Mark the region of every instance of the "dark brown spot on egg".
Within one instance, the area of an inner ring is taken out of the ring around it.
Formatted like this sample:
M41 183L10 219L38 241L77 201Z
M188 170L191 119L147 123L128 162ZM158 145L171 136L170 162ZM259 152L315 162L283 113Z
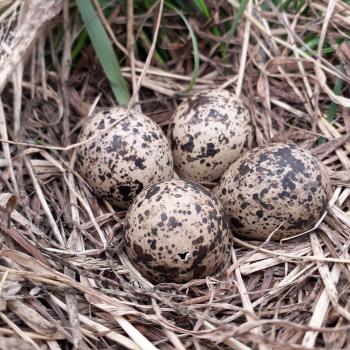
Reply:
M230 220L231 224L236 228L243 228L244 226L237 218L231 217Z
M240 167L239 168L239 174L242 176L246 176L244 175L248 174L251 169L249 167L246 163L242 163Z
M159 186L153 186L147 190L145 197L145 199L149 199L155 195L159 192L160 188Z
M130 192L131 194L131 190L130 186L125 185L121 185L120 187L119 185L119 191L123 199L123 200L128 201L131 199Z
M153 258L151 254L148 254L144 253L142 246L139 245L135 243L133 243L133 249L136 254L136 261L148 262L153 261Z
M182 223L177 220L176 217L172 216L170 217L169 218L168 223L168 227L172 228L170 229L175 229L179 226L180 228L182 225Z
M188 140L189 138L188 142L180 146L183 151L188 152L192 152L194 148L194 142L193 144L194 138L192 135L188 135Z
M261 218L265 215L264 214L263 210L258 210L256 213L256 215L260 218Z
M201 236L191 242L194 244L195 245L202 243L203 243L204 239L203 236Z

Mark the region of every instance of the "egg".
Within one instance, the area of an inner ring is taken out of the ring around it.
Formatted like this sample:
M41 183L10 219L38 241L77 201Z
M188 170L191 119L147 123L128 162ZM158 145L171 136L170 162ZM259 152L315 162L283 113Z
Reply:
M264 240L283 223L281 228L277 230L271 239L281 239L301 233L313 228L325 211L331 194L330 180L326 169L321 162L309 152L297 146L288 144L273 144L256 148L241 157L225 172L217 186L213 189L213 194L220 200L236 233L244 238L251 239Z
M120 208L127 208L138 193L150 185L173 177L173 161L170 146L166 137L161 128L148 117L134 110L126 117L126 108L118 107L96 113L85 126L80 135L78 142L86 142L78 147L76 165L78 171L96 195L105 199Z
M152 281L162 282L166 281L173 282L185 282L197 278L202 278L215 273L225 260L230 238L229 224L226 220L223 208L209 190L198 184L189 180L173 179L150 186L138 195L127 212L124 228L124 239L127 255L135 267L146 277Z
M193 96L185 99L177 108L174 113L168 131L173 154L175 169L181 177L187 178L201 182L213 181L221 177L224 172L238 157L251 148L253 137L253 132L250 113L241 101L228 91L215 89L198 93Z

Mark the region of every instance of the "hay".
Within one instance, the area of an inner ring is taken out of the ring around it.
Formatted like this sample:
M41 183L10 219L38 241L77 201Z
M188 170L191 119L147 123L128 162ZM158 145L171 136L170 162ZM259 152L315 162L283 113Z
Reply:
M320 158L330 171L334 190L327 214L312 232L284 242L245 242L235 237L229 266L219 275L181 285L169 283L154 286L137 272L123 252L122 231L124 212L116 211L107 203L96 199L74 169L74 145L84 117L96 103L98 107L111 106L113 98L91 48L87 45L73 67L69 67L72 42L82 28L79 18L71 12L69 1L27 1L4 1L1 7L2 40L0 46L0 87L3 91L0 102L0 128L2 148L0 155L0 241L0 349L203 349L344 349L350 347L350 319L349 286L350 191L349 46L348 41L338 42L349 26L350 6L344 1L309 1L296 13L282 13L269 2L269 10L249 1L234 37L213 35L210 29L212 23L201 23L197 17L189 15L192 28L199 41L201 64L194 91L213 86L230 88L244 99L254 116L257 146L273 141L294 142L311 151ZM191 80L192 64L191 44L185 24L165 9L168 21L160 23L170 42L162 42L173 57L164 67L152 59L154 45L150 45L149 60L144 64L132 55L123 68L123 76L135 87L133 99L142 110L164 127L179 100L178 94L186 90ZM111 18L103 18L103 22L117 48L127 55L135 39L130 31L142 25L155 25L158 32L156 6L151 13L142 16L129 14L134 23L126 29L126 16L117 9ZM217 24L231 19L221 17L223 12L229 16L240 4L234 0L211 6ZM336 78L341 78L346 85L340 97L332 91ZM305 40L315 33L319 40L316 50L307 49ZM64 22L66 28L60 46L55 46L55 35ZM220 54L222 43L230 43L229 59L225 61ZM332 100L338 107L334 120L326 117ZM322 50L325 40L332 49L330 54L324 54ZM52 66L46 66L44 55L51 55Z

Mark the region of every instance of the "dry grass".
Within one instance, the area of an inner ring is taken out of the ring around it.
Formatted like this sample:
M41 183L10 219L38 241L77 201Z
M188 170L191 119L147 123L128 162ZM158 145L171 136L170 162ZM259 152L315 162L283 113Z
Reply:
M235 237L230 264L221 275L180 285L164 284L154 286L134 269L123 252L122 231L124 212L117 211L107 203L96 199L74 169L74 143L85 116L97 103L97 108L114 104L113 96L90 46L86 45L72 67L70 51L82 25L69 1L5 1L1 3L2 40L0 44L0 130L1 136L0 171L0 349L231 349L303 349L307 348L340 349L350 348L350 255L350 160L349 73L350 46L345 39L350 20L350 6L344 1L310 1L296 13L282 13L271 4L267 9L250 0L234 36L212 34L209 23L202 23L197 16L188 16L193 30L198 39L201 63L194 91L211 86L220 86L233 90L245 100L254 117L256 144L261 145L272 141L295 142L318 156L329 169L334 187L334 193L326 216L313 232L285 242L244 242ZM127 15L118 9L103 22L114 43L128 58L123 64L123 75L134 88L133 102L165 128L181 94L190 84L193 65L191 42L186 27L174 14L164 9L162 24L157 23L159 6L146 15L136 15L130 8L134 1L129 1ZM167 49L170 59L162 65L155 57L155 46L149 43L149 58L144 65L132 50L142 24L163 30L162 46ZM240 5L234 0L213 5L212 16L220 27L223 12L229 14ZM340 78L345 82L341 97L332 92L335 81ZM307 38L318 38L314 51L304 50ZM226 62L220 54L221 43L230 43ZM57 47L57 29L65 25L62 41ZM331 100L338 106L336 114L329 113ZM332 52L324 54L325 41Z

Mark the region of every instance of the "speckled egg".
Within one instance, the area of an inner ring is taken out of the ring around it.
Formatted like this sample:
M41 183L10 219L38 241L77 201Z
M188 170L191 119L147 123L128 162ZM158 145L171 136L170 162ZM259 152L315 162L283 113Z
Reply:
M129 209L125 220L124 233L124 238L127 255L136 268L146 277L153 281L185 282L195 278L201 278L215 273L225 260L229 242L230 233L228 223L225 218L223 208L209 190L198 184L189 180L174 179L153 185L138 195Z
M213 193L221 202L237 235L250 239L265 239L279 226L284 223L282 227L273 235L272 239L279 239L305 232L313 227L325 212L331 193L331 186L327 171L320 161L307 151L293 145L285 144L272 144L267 146L255 148L240 158L225 172Z
M159 126L148 117L131 109L129 116L125 118L127 109L119 107L96 113L86 125L80 134L78 142L82 142L92 138L84 144L78 147L76 165L78 171L88 184L96 195L104 198L120 208L127 208L136 195L150 185L173 177L173 163L171 151L167 138Z
M238 157L251 148L253 136L250 112L232 93L225 90L211 90L198 93L191 97L185 99L175 110L168 132L168 136L171 143L175 168L180 176L197 181L213 181L221 177L224 172Z

